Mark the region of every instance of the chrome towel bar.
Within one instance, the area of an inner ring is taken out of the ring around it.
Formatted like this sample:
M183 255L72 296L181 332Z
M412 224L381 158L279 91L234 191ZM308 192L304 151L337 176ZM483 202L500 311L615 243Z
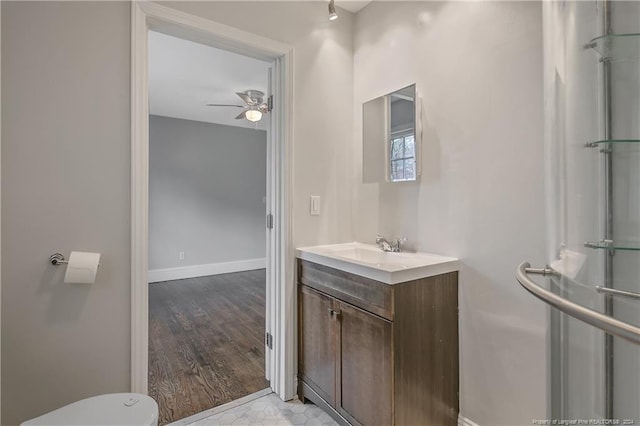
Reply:
M539 286L527 276L530 273L544 275L561 276L558 272L548 268L538 269L532 268L528 262L523 262L518 267L516 271L516 279L525 289L538 298L548 304L573 317L602 330L608 333L622 338L633 343L640 345L640 328L585 307L573 302Z

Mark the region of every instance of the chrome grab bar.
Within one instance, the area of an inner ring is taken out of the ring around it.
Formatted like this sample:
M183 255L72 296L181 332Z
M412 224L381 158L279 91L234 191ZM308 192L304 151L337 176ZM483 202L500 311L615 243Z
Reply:
M550 268L539 269L531 268L529 262L523 262L518 267L516 271L516 279L525 289L538 298L548 304L573 317L613 335L617 336L636 344L640 344L640 328L585 307L575 303L539 286L526 275L530 273L545 275L561 276L558 272Z

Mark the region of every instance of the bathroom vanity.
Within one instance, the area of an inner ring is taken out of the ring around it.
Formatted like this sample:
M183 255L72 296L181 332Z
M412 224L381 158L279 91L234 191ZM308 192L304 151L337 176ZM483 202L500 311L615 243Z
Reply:
M358 425L456 425L458 413L458 356L457 259L419 253L388 253L368 244L351 243L297 249L299 355L298 370L298 396L322 407L340 423Z

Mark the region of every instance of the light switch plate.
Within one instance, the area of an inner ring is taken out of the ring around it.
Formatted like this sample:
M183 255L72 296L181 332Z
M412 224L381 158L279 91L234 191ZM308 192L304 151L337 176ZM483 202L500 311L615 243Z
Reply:
M314 195L310 196L310 215L315 216L316 216L320 215L320 196L312 196Z

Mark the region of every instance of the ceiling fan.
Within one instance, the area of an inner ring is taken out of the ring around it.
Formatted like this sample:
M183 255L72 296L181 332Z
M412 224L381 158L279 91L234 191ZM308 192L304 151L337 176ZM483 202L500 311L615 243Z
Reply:
M248 90L236 93L247 105L217 104L207 104L207 106L232 107L245 108L239 115L234 118L238 119L247 119L248 121L255 122L260 121L263 115L269 111L268 103L264 101L264 93L257 90Z

